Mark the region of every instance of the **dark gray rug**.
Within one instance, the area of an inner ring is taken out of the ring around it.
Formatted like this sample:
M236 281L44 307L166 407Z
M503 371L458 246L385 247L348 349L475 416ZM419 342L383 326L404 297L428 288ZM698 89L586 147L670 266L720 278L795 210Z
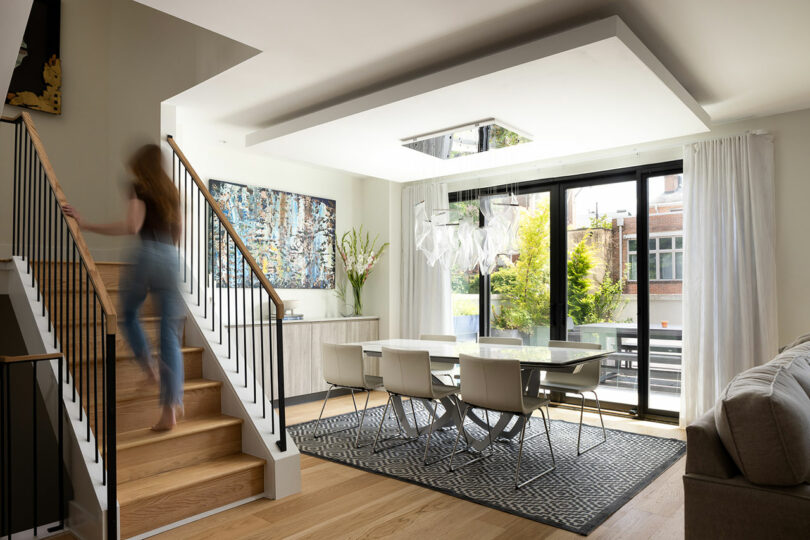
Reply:
M379 445L376 455L371 453L371 445L383 408L377 407L368 410L361 442L368 445L354 450L355 429L313 438L315 421L290 426L289 430L299 449L303 453L416 484L490 507L580 534L587 535L667 469L685 453L685 442L609 429L606 442L580 456L576 456L577 424L554 419L551 429L551 438L557 465L556 470L518 490L514 488L513 480L518 446L517 442L496 442L493 456L448 474L448 459L425 467L422 460L426 435L417 441L406 443L392 438L398 435L397 426L390 412L381 436L390 439ZM527 479L548 467L550 460L545 434L525 442L520 478ZM450 454L456 435L455 427L433 433L431 444L431 459ZM354 413L323 419L320 433L357 425ZM583 429L583 449L601 440L601 429L585 425ZM544 431L542 419L534 418L527 429L527 437ZM486 433L468 420L465 426L472 437L483 438ZM425 426L429 417L418 405L419 426ZM472 458L471 453L461 453L454 458L454 465ZM490 412L490 420L494 425L499 415Z

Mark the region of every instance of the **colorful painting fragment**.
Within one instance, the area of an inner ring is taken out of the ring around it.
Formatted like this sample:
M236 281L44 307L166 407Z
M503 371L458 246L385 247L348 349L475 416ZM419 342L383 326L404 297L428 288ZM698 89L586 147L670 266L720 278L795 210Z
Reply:
M335 284L335 225L336 205L334 200L221 181L211 179L210 192L274 288L283 289L333 289ZM242 287L242 262L232 244L228 247L224 235L220 239L215 231L213 250L213 271L218 277L218 286ZM245 277L250 273L245 265Z

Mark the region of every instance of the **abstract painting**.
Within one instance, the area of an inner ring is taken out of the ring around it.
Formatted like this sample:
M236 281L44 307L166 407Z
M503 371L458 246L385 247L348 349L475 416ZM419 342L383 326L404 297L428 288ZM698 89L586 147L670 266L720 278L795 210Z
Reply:
M60 54L60 0L34 0L17 58L5 101L8 104L54 114L61 114L62 99L61 92L62 76Z
M221 181L211 179L209 188L212 195L274 288L283 289L332 289L335 285L335 228L336 204L334 200ZM241 266L234 272L233 267L238 261L234 248L227 246L224 235L221 242L215 233L213 261L229 259L230 270L216 268L218 286L242 287Z

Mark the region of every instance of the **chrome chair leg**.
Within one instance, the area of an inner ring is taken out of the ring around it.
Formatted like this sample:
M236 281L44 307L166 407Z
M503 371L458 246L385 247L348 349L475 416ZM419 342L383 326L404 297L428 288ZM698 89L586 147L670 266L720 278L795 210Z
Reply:
M581 455L590 450L606 442L607 438L606 431L602 415L601 406L599 402L598 397L595 391L590 391L594 394L600 419L603 435L603 440L591 446L584 450L580 450L581 434L584 415L584 408L585 398L584 393L580 393L581 399L581 409L577 445L577 456Z
M522 482L519 481L519 477L523 446L525 441L525 429L528 422L524 423L523 427L521 431L517 462L515 474L515 489L519 489L532 482L542 477L556 469L556 463L550 438L549 429L542 408L540 410L543 420L546 435L552 462L552 466L531 478Z
M468 407L466 406L461 409L460 414L460 426L451 452L449 466L449 472L453 472L453 460L461 434L464 432L465 438L467 437L465 428L464 427L464 418L466 418L466 414Z
M357 432L355 440L355 445L354 443L355 448L359 448L359 440L360 436L363 426L364 419L366 414L371 390L367 390L367 395L364 406L359 425L358 424Z
M381 430L385 421L386 416L389 405L391 401L391 395L389 394L378 428L374 441L372 448L372 453L376 453L376 445L378 441Z
M354 393L354 389L350 389L350 391L353 403L355 413L355 417L358 421L359 420L359 416Z
M318 432L321 421L322 416L325 409L326 404L329 398L331 391L334 387L334 385L330 385L327 391L316 425L314 433L314 438L319 438Z
M460 465L455 469L452 468L452 457L455 452L456 445L454 445L454 450L451 454L451 462L449 472L453 472L484 459L492 456L494 452L492 434L491 435L492 427L488 415L488 410L484 409L487 428L488 444L485 449L489 448L489 453L485 454L482 449L480 456L465 462ZM462 415L462 428L463 426L463 420L466 416L467 411L473 407L471 406L467 406L464 411L464 415ZM456 444L461 434L460 431L457 435ZM464 430L465 440L467 436L465 429ZM464 450L469 451L469 448Z

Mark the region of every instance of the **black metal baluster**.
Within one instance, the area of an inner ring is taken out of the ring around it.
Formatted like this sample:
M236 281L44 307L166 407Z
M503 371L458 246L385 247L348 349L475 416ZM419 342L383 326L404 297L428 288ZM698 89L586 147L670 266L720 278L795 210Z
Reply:
M54 216L54 201L52 192L49 188L48 193L48 239L47 243L49 256L49 275L48 279L49 289L49 325L53 323L53 347L55 348L57 343L56 330L55 325L56 321L54 309L55 305L55 280L56 268L54 267L55 261L55 234L56 220Z
M256 358L255 335L255 309L253 271L250 267L249 271L251 290L251 319L252 323L251 328L252 362L252 377L253 383L254 405L257 401L256 384Z
M13 511L11 491L13 485L11 464L12 436L13 430L10 410L11 406L10 389L9 378L10 380L9 366L7 365L4 370L5 388L4 387L5 399L5 412L6 418L5 423L7 432L6 441L6 493L7 527L8 536L10 537L13 530L13 525L12 521Z
M37 466L38 462L37 425L38 418L37 409L37 382L36 378L37 370L37 362L31 361L32 373L31 387L32 395L32 444L32 462L32 489L33 535L37 537L38 507L38 473Z
M5 413L5 380L6 364L0 364L0 404L4 405L0 413L0 475L3 479L0 483L0 497L3 502L0 512L0 535L6 535L7 522L6 505L9 497L8 496L6 486L6 477L4 464L6 463L6 457L5 453L6 449L5 436L6 438Z
M33 228L32 251L31 255L33 260L32 264L36 264L32 269L31 282L31 286L36 288L36 298L38 302L40 298L40 291L37 285L39 270L41 263L39 254L38 237L41 229L39 212L40 198L40 186L39 177L40 167L36 167L34 171L33 178L34 199L32 208L34 215ZM34 160L38 165L38 155L34 154Z
M85 296L84 300L85 308L85 321L84 325L85 331L85 352L84 356L85 360L86 390L87 397L85 401L87 422L86 439L90 443L91 422L90 409L90 392L91 388L90 381L90 324L91 320L89 311L90 309L90 287L89 272L85 265Z
M259 322L260 350L261 387L263 392L262 399L262 417L266 419L266 398L265 377L264 354L264 342L263 331L264 333L263 325L264 321L263 316L263 308L262 297L263 287L259 287L259 309L260 313Z
M227 302L228 322L227 326L228 344L228 358L231 358L231 333L232 335L231 316L232 307L231 300L231 292L230 269L230 238L228 234L225 239L226 239L226 275L227 297ZM238 369L238 360L237 362L237 371Z
M63 462L64 448L64 428L63 424L64 408L63 396L64 376L62 358L58 359L58 390L57 394L58 398L57 413L58 432L57 453L57 482L59 493L59 529L64 528L65 522L64 478L64 466Z
M71 263L69 267L69 272L72 279L72 287L69 288L69 296L72 309L72 317L70 321L70 341L71 357L73 380L72 388L73 402L76 403L76 389L77 385L76 376L77 365L76 354L76 326L77 322L76 315L76 249L72 234L69 234L69 248L71 251Z
M268 359L269 382L271 410L271 429L274 434L275 432L275 414L273 414L272 405L275 401L274 375L273 364L273 352L272 333L273 317L272 310L269 305L268 310L268 353L269 361ZM270 302L272 302L269 291L268 292L268 297Z
M108 445L106 450L105 459L107 467L107 508L112 510L107 513L107 538L118 538L118 512L116 512L117 504L117 466L115 394L116 374L115 364L116 352L115 334L107 334L105 338L108 357L110 364L107 370L107 394L109 398L105 404L107 424L106 429Z
M97 342L99 338L97 323L97 313L98 305L97 303L98 297L94 287L93 302L93 386L94 398L93 402L94 406L94 428L96 437L95 446L95 462L99 463L98 434L98 377L97 366L98 362L97 347Z
M33 214L31 191L32 191L32 180L31 178L33 169L31 162L31 144L30 137L27 137L26 154L26 188L27 192L26 199L26 205L28 218L28 222L26 230L26 242L25 257L27 264L27 272L30 273L32 269L30 257L31 251L31 234Z
M202 276L202 244L205 228L203 218L200 209L200 191L198 188L195 190L197 203L197 224L194 225L198 230L197 253L198 251L197 274L197 305L200 306L200 283ZM195 182L192 186L196 186Z
M205 246L206 260L203 266L206 272L203 291L204 305L204 319L207 319L207 307L208 303L207 292L207 287L209 280L208 276L213 274L213 213L207 210L207 206L203 203L203 208L206 213L206 239ZM212 301L212 333L214 329L213 304L213 298Z
M217 248L218 256L217 281L219 285L219 289L218 293L220 310L219 315L219 340L220 346L223 342L222 325L223 320L222 311L223 307L222 300L222 290L223 286L222 277L222 250L223 228L222 223L217 217L218 229L218 241Z
M19 124L15 124L14 131L13 182L13 197L12 250L12 256L17 255L17 246L18 224L19 214L18 210L19 172L19 158Z
M242 301L243 345L243 350L245 367L244 371L245 381L245 386L247 389L247 354L246 331L247 324L246 311L246 289L247 285L244 272L245 260L244 253L243 255L240 251L242 264L241 274L242 282ZM238 341L238 333L237 335L237 343Z
M184 221L183 228L183 260L184 282L188 282L186 261L188 260L187 241L188 222L187 217L188 203L187 196L188 172L183 168L184 179L183 184L183 217Z
M236 369L236 373L240 374L239 357L239 306L238 291L234 290L234 314L236 325L230 329L235 333L235 347ZM238 268L238 261L239 253L236 247L235 240L234 243L234 266L233 270L234 276L234 287L238 289L239 281L237 274ZM244 290L244 283L242 283L242 290Z
M277 445L281 451L286 451L287 447L286 434L285 390L284 388L283 351L283 332L282 323L283 311L280 315L276 306L277 315L276 319L277 343L278 397L279 423L279 439Z
M101 364L102 374L102 425L101 429L102 443L104 454L104 463L102 468L103 478L102 484L106 486L107 474L107 469L109 466L107 443L107 424L106 420L107 402L106 390L107 384L106 361L107 363L106 336L106 313L102 313L101 320L101 327L102 343L101 348L102 360ZM114 401L114 394L110 399Z
M83 364L83 338L82 325L87 323L83 315L83 300L82 296L83 290L83 282L82 275L83 267L80 253L77 261L78 265L76 269L78 273L78 305L79 317L77 321L78 329L78 355L76 359L78 363L78 380L79 408L80 412L79 421L81 422L83 418L85 399L84 393Z

